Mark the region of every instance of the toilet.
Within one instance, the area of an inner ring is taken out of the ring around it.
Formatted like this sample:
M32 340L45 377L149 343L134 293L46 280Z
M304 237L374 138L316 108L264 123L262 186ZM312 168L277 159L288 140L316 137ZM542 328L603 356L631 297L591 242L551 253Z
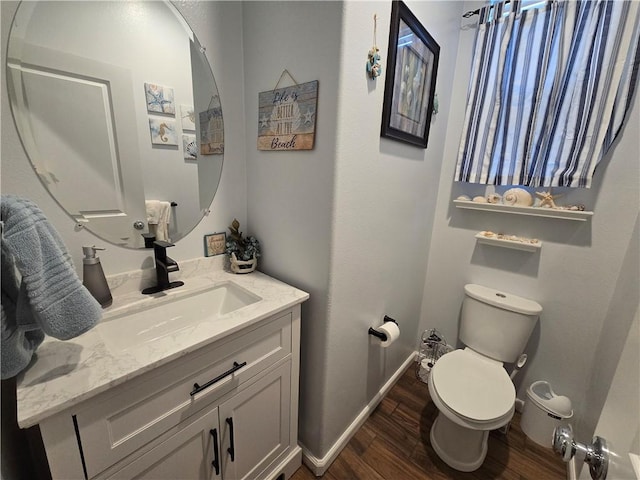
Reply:
M542 309L537 302L476 284L469 284L464 287L465 293L461 314L459 338L466 348L452 351L440 357L431 370L428 381L430 395L439 412L430 432L431 444L438 456L453 469L466 472L474 471L481 466L486 456L489 431L505 426L512 419L515 409L515 388L502 363L513 363L523 351Z

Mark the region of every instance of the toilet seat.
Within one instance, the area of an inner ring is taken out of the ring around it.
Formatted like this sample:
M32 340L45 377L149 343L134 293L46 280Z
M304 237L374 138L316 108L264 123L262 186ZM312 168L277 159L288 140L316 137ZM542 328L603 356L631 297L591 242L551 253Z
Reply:
M476 429L495 428L494 424L504 424L509 421L513 414L515 401L515 389L512 382L501 363L483 356L469 349L451 351L444 355L437 361L430 373L429 383L433 390L431 395L438 398L436 403L441 403L448 417L455 421L460 420L470 428L472 423Z

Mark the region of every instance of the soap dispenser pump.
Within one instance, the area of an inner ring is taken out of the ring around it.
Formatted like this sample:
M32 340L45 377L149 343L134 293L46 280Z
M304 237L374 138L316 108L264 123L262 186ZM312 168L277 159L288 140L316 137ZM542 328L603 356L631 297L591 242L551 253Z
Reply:
M98 248L94 246L83 246L83 253L85 256L83 260L83 284L104 309L112 304L112 297L100 260L96 255L96 250L106 250L103 248Z

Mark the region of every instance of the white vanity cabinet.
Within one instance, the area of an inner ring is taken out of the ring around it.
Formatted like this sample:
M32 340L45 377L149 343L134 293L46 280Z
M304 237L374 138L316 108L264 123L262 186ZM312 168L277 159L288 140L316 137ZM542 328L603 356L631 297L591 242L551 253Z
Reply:
M194 479L249 480L287 478L301 465L301 451L297 441L300 304L288 309L136 377L41 422L40 427L53 479Z
M235 395L225 403L181 423L178 432L125 467L107 478L112 479L124 479L145 478L161 480L192 479L250 479L260 478L260 473L284 452L289 443L290 403L290 360Z
M208 480L220 478L218 434L219 436L218 409L214 408L202 415L198 415L184 422L179 431L150 451L137 458L127 466L107 478L142 478L165 479L170 480L183 478ZM216 438L215 446L218 450L214 451L213 434Z

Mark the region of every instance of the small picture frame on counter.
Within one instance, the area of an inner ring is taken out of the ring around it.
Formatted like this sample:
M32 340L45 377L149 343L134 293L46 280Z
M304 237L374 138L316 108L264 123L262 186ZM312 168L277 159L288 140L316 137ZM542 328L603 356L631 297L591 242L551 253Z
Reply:
M218 233L208 234L204 236L204 247L205 257L217 256L225 253L226 245L226 233L222 232L223 233Z

